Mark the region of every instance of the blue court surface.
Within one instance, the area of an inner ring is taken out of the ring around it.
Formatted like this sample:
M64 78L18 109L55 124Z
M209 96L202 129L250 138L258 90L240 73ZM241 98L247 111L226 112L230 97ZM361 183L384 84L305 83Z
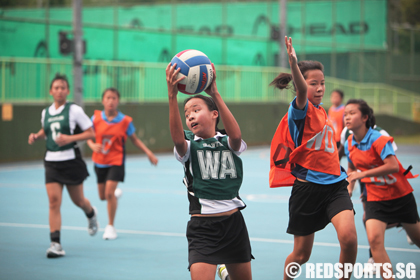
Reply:
M102 239L103 229L107 223L106 202L99 199L96 187L96 178L91 160L86 159L91 176L84 183L85 196L98 208L100 229L95 237L88 236L86 216L71 201L65 189L63 196L61 242L67 256L57 259L47 259L45 253L49 246L48 203L44 182L44 169L41 161L7 164L0 164L0 279L189 279L187 255L186 224L189 219L186 189L182 183L183 169L172 154L158 154L159 162L157 167L152 166L145 156L128 156L126 164L126 181L119 186L124 190L120 199L115 225L119 238L108 242ZM284 261L293 248L293 236L286 233L288 222L288 200L291 191L291 187L272 189L268 187L269 147L248 148L242 155L244 170L244 181L240 193L247 205L243 212L248 228L255 258L252 262L253 279L282 279ZM407 243L405 232L394 228L386 231L386 248L393 264L413 262L416 267L416 276L420 278L420 249ZM315 235L315 242L309 263L337 263L340 251L335 231L331 224ZM358 187L352 198L356 212L356 224L358 235L358 263L365 263L368 258L368 244L362 221L362 207ZM397 155L404 166L413 165L413 173L420 174L420 148L400 145ZM420 200L420 177L410 181L418 204ZM304 266L299 279L306 279ZM348 163L342 159L342 165L346 168Z

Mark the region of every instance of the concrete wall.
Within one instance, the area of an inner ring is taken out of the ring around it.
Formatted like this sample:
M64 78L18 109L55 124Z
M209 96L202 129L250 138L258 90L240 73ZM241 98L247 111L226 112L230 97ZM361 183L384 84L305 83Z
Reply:
M31 146L27 144L29 133L38 131L41 127L41 112L45 105L13 105L13 119L9 121L0 121L0 162L6 162L42 159L45 152L45 141L40 141ZM243 138L249 146L256 145L269 144L279 122L287 110L288 104L278 103L260 103L256 104L248 103L233 103L228 105L241 127ZM167 103L149 103L147 104L122 104L118 107L123 113L133 117L133 122L136 128L136 135L154 152L171 151L173 146L170 136L168 121L169 115ZM387 116L377 115L377 124L386 130L392 135L411 135L420 133L420 124ZM84 106L86 112L90 117L95 109L103 109L102 105L98 103ZM127 153L142 153L128 140ZM90 156L90 149L85 147L85 156Z

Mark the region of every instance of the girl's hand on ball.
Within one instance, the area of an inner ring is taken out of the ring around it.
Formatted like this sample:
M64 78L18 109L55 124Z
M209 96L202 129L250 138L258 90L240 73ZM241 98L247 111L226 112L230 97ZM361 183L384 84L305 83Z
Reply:
M213 74L213 78L212 82L209 87L205 90L206 93L212 97L214 97L215 94L218 94L218 91L216 81L216 72L214 64L212 62Z
M177 80L177 76L181 69L181 68L176 69L177 64L176 63L172 66L171 67L171 63L169 63L166 69L166 78L168 90L168 93L170 97L172 96L176 96L178 92L177 83L182 80L186 77L182 77L178 79Z

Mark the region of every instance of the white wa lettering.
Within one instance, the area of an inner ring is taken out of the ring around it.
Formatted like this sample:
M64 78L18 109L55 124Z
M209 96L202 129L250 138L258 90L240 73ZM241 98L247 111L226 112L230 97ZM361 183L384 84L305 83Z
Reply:
M226 175L230 175L230 178L235 178L237 177L236 168L234 161L233 156L231 151L222 151L222 155L221 164L222 168L221 169L219 178L221 179L225 179L226 177Z
M236 168L232 153L231 151L222 151L222 155L220 159L220 151L204 151L197 151L197 155L201 174L203 180L214 179L225 179L226 175L230 175L230 178L236 178L237 176ZM220 168L220 175L219 173Z
M333 136L334 132L332 128L329 126L325 125L322 131L318 133L308 141L306 147L310 149L311 149L315 143L315 145L314 149L316 150L320 150L323 141L325 142L325 146L324 150L327 152L332 153L335 151L335 144L333 140Z
M215 151L213 157L213 153L210 151L206 151L205 158L204 155L204 151L197 151L197 153L202 179L204 180L213 179L218 179L218 172L220 165L220 151Z

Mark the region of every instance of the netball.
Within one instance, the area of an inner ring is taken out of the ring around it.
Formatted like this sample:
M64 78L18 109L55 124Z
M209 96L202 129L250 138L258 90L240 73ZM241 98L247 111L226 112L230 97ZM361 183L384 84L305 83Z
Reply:
M183 93L188 94L196 94L201 92L205 90L211 83L213 79L213 70L210 59L202 52L197 50L184 50L175 55L171 61L171 65L177 64L177 69L181 68L177 78L186 77L186 78L180 81L178 85L178 90Z

